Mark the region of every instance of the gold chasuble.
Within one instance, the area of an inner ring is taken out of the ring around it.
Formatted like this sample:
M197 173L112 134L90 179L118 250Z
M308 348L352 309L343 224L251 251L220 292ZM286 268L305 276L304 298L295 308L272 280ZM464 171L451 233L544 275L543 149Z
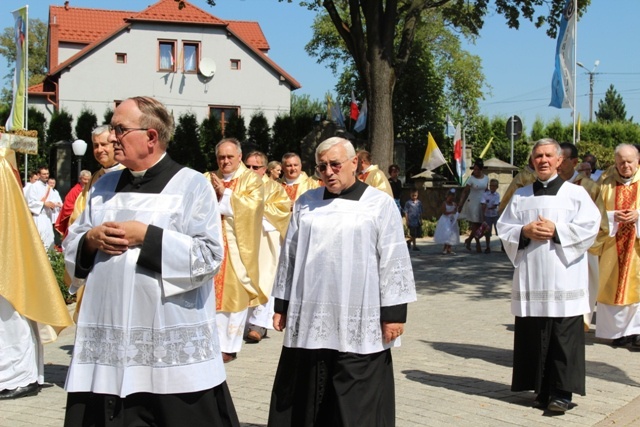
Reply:
M233 216L222 216L222 221L225 256L220 269L214 278L214 282L216 297L216 310L224 312L240 312L251 306L256 306L267 302L269 296L264 294L259 288L259 265L258 260L264 208L264 186L260 176L248 169L241 163L229 182L224 183L226 187L233 191L230 200ZM223 178L220 171L216 171L217 177ZM204 176L210 180L208 171Z
M640 302L640 244L636 223L619 223L614 236L609 236L615 231L611 229L610 219L614 210L633 209L640 209L640 169L632 176L630 184L625 185L617 171L613 171L603 180L598 205L602 214L601 228L596 241L590 252L600 256L600 278L598 298L598 302L611 305L627 305Z
M0 148L0 251L1 255L0 260L0 295L12 304L13 308L24 317L39 323L52 326L57 332L73 324L42 243L41 239L26 203L19 180L14 151L8 148Z
M285 181L282 184L291 201L294 202L303 194L308 190L318 188L319 186L318 182L314 179L310 178L305 172L301 172L301 173L293 184L294 185L288 185Z
M582 186L589 194L592 200L597 203L597 200L600 193L600 186L595 183L591 178L586 176L583 172L580 172L574 181L574 184Z
M358 178L365 183L384 192L388 193L393 199L393 194L390 183L384 173L379 169L377 165L371 165L367 171L359 175Z
M264 216L279 232L282 240L284 239L289 223L292 203L288 195L281 185L280 185L265 174L262 179L264 186L265 201L264 212Z

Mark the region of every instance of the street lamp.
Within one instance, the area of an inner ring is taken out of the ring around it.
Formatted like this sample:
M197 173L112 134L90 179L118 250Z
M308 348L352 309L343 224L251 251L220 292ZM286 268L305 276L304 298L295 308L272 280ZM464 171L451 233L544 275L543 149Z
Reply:
M593 97L594 79L595 71L601 61L597 60L594 62L594 66L592 70L587 69L581 62L576 62L576 65L586 70L586 71L589 76L590 89L589 102L589 121L592 122L593 108Z
M78 139L79 140L75 140L72 144L72 148L74 155L78 157L78 177L80 176L81 168L81 164L82 158L86 152L87 148L87 144L84 140Z

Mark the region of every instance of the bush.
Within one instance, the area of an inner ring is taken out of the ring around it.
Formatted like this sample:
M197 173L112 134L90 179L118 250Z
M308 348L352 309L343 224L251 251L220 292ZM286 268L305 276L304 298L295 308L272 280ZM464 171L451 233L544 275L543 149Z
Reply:
M55 250L49 250L48 255L50 262L63 298L67 304L72 303L75 299L75 295L69 294L67 285L66 285L64 280L65 270L64 256L62 253Z

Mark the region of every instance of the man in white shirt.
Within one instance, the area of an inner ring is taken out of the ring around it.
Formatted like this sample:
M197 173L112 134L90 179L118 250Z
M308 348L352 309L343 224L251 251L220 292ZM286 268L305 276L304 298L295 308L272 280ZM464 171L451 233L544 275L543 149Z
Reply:
M53 223L52 219L56 209L56 201L54 192L48 184L49 176L49 169L43 166L38 169L38 175L39 179L30 186L26 192L26 197L28 206L34 220L44 246L47 251L53 248L54 240ZM60 199L59 194L57 199Z

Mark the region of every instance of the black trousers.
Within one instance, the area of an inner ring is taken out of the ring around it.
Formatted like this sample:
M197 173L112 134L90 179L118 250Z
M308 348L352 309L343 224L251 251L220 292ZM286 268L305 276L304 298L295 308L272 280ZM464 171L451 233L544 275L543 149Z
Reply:
M85 392L68 394L64 427L144 427L148 426L161 427L180 427L184 426L195 427L203 426L228 427L240 427L239 421L226 382L211 389L191 393L171 394L166 395L147 393L135 393L123 398L117 396Z
M273 427L362 427L391 427L395 425L395 394L391 351L388 349L378 353L363 355L324 349L312 350L283 347L274 383L271 399L268 426Z
M564 318L536 317L516 317L515 323L512 391L534 390L538 393L544 393L553 394L554 390L558 390L585 395L585 342L583 320L583 315Z

